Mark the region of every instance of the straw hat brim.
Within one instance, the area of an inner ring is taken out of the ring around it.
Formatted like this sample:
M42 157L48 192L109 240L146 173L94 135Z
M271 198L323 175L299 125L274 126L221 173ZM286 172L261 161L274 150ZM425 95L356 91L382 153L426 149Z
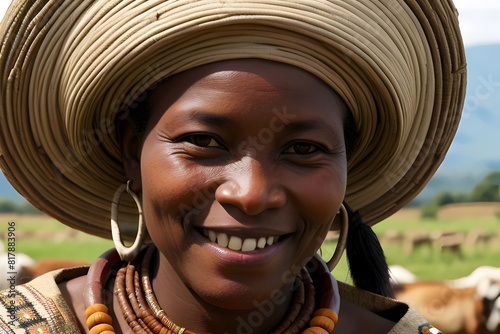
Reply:
M396 1L354 0L283 1L279 0L245 1L183 1L14 0L0 26L0 167L14 187L35 206L69 226L95 235L110 238L110 207L115 190L126 181L114 132L116 112L132 107L135 100L162 78L206 63L235 58L259 58L291 64L318 76L342 97L352 112L360 135L358 145L348 164L347 203L360 214L365 223L372 225L386 218L406 204L420 192L441 163L457 129L465 94L466 66L456 9L451 1L417 0ZM135 213L134 201L124 198L120 206L123 221ZM134 219L130 218L124 234L134 236Z

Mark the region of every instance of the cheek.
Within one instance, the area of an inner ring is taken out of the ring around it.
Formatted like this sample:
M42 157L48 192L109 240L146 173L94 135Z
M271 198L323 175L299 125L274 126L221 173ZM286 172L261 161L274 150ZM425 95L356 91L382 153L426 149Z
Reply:
M155 143L144 148L141 157L142 193L144 218L151 237L159 248L170 249L169 253L176 251L185 251L188 244L186 236L193 222L197 222L203 219L214 200L217 185L213 177L218 174L217 168L211 168L192 161L170 151L167 145L163 143Z
M335 215L339 210L341 204L345 196L346 182L345 172L341 169L336 169L329 170L323 170L311 175L308 177L296 178L299 180L294 187L298 205L303 214L308 226L312 225L319 226L331 223Z
M299 265L304 263L300 263L300 259L308 259L320 248L324 241L335 216L339 210L345 194L346 184L345 170L341 168L332 170L324 170L314 174L310 175L306 178L299 178L294 187L294 205L299 211L304 222L300 236L300 245L298 252Z

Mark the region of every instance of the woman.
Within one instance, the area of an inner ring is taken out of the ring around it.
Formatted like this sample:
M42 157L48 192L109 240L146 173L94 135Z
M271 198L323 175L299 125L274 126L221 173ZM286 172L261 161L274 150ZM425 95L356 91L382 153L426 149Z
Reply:
M27 332L76 333L439 333L407 305L391 300L386 261L370 226L387 217L416 196L440 164L456 130L463 101L465 85L465 62L455 9L450 1L437 2L321 1L299 3L284 1L14 1L1 25L1 168L14 186L37 207L70 226L102 237L113 237L116 247L90 266L59 271L3 293L0 328L8 332L23 327ZM346 243L355 288L336 282L331 273ZM316 253L330 229L341 230L338 250L327 265ZM123 239L134 242L130 247L123 246Z

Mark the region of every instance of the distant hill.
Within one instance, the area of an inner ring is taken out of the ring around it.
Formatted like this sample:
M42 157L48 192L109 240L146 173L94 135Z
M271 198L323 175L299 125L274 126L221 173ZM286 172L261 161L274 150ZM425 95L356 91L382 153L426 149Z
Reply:
M430 198L437 192L443 191L466 192L486 176L491 170L500 170L500 60L500 45L493 45L473 47L466 49L468 66L468 87L464 110L458 132L446 158L434 177L418 198L420 200L426 200ZM0 173L0 198L5 197L18 201L23 198L15 191Z
M473 47L466 49L468 68L468 84L464 110L457 134L443 163L433 178L418 198L424 199L431 197L436 192L446 190L458 192L465 192L480 181L491 171L500 169L500 45L493 45Z
M23 200L23 198L10 184L2 173L0 173L0 199L6 198L14 201L19 202Z

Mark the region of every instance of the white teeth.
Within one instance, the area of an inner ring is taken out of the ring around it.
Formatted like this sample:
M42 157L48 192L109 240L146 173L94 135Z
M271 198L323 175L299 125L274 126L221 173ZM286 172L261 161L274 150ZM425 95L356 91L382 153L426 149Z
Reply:
M267 244L269 245L273 245L274 241L274 237L268 237L267 240Z
M263 249L266 245L267 244L267 240L266 237L262 237L258 239L257 246L259 249Z
M223 233L218 233L217 236L217 243L222 247L228 247L229 242L229 238L228 238L227 234Z
M216 242L217 238L216 232L215 232L211 230L209 230L209 238L211 242Z
M257 243L256 239L252 238L249 238L244 240L241 250L243 252L247 252L254 251L256 248Z
M241 250L242 244L242 240L240 237L232 236L231 236L229 240L228 248L234 250L238 251Z
M249 238L243 239L237 236L229 236L225 233L218 233L211 230L203 229L203 233L211 242L216 243L220 246L226 248L237 251L245 252L249 252L253 251L257 249L262 249L273 244L278 241L278 237L270 236L272 237Z

